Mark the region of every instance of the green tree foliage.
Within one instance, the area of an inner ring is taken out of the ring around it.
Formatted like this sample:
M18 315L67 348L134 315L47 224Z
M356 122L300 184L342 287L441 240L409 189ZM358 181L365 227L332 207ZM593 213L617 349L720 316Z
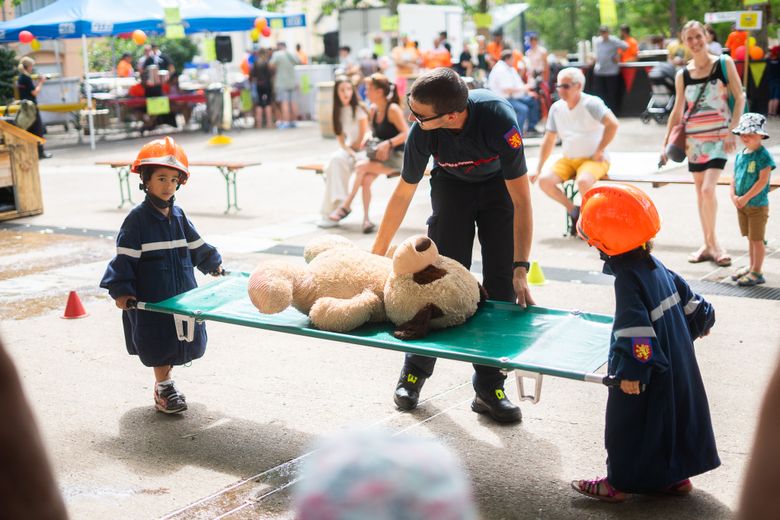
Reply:
M143 54L143 46L136 45L131 39L113 38L106 38L92 44L90 52L90 70L95 71L106 72L111 71L123 53L128 52L132 54L134 65ZM169 39L162 37L150 37L146 43L157 43L163 53L169 57L180 74L185 63L191 61L198 51L197 45L187 38L179 39Z
M14 51L4 46L0 48L0 103L5 104L12 100L14 96L13 88L17 71L18 60Z

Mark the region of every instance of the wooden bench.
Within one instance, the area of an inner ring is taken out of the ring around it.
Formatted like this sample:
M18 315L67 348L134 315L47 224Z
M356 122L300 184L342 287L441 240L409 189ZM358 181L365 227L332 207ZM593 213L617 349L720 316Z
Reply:
M657 188L672 184L686 184L690 185L694 184L693 178L691 173L687 171L669 171L665 172L646 174L623 174L614 172L600 179L600 181L626 182L637 183L646 183L651 184L653 188ZM566 181L562 184L563 190L567 197L573 202L579 192L573 179ZM774 174L770 174L769 190L772 191L780 187L780 176ZM732 177L728 175L723 175L717 180L717 185L730 185ZM572 221L567 211L566 216L566 234L570 234Z
M225 214L230 212L231 208L240 211L240 209L237 204L237 190L236 175L239 170L249 167L260 165L260 162L252 161L189 161L189 167L216 167L225 179L226 185L227 204ZM129 181L130 167L134 161L122 160L105 160L101 161L96 161L95 164L109 166L116 171L119 183L121 201L118 208L122 208L126 202L132 205L131 190Z
M324 180L324 171L325 165L322 163L312 163L310 164L302 164L297 166L297 169L307 171L312 171L319 175L323 175ZM400 170L393 170L386 174L386 176L388 179L400 176Z

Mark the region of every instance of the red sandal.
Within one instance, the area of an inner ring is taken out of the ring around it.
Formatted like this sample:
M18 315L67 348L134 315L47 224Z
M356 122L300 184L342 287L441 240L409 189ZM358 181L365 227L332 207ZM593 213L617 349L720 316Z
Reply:
M588 497L603 501L616 503L626 501L627 494L614 488L608 481L606 477L598 478L591 480L576 480L571 482L571 485L574 490Z
M693 489L692 483L689 479L685 479L669 486L661 491L664 494L679 496L684 496L689 494Z

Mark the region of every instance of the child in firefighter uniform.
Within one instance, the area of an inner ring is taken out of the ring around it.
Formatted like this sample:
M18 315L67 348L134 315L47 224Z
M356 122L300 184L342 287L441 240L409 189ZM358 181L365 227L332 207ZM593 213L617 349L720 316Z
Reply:
M660 229L660 219L651 199L642 191L632 185L608 185L589 190L583 198L581 218L578 223L578 234L591 245L599 249L605 262L604 272L615 277L616 306L607 372L621 382L619 387L609 388L606 415L605 443L608 456L606 478L572 481L572 488L586 496L610 502L624 501L629 493L659 493L683 495L692 491L691 477L719 467L720 461L716 447L707 398L694 351L693 340L708 334L715 320L713 307L690 288L680 276L669 270L650 253L650 241Z
M221 256L215 248L204 242L179 206L174 205L174 194L179 187L187 182L189 176L187 156L170 136L143 145L130 171L140 174L146 198L127 215L118 234L116 255L108 265L100 286L107 289L119 308L123 310L122 316L126 346L129 354L138 356L145 366L153 367L156 381L154 392L155 409L165 413L179 413L187 409L185 397L177 388L171 377L172 365L183 365L204 355L207 339L205 324L195 324L194 339L191 343L179 340L172 315L133 309L133 301L158 302L187 291L197 286L194 275L194 266L204 273L216 275L223 273Z

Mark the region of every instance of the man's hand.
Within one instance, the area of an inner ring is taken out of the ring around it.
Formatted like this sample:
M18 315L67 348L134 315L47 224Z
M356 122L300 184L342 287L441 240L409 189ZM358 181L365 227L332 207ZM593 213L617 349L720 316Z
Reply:
M532 184L536 182L537 178L540 176L541 172L538 168L533 174L528 174L528 176L529 180Z
M604 154L603 150L598 150L591 156L591 160L595 162L600 162L604 161Z
M744 196L737 196L734 201L736 208L740 209L744 207L748 201L746 199Z
M516 296L516 303L524 308L529 305L534 305L535 301L531 295L527 280L527 271L522 267L517 267L513 273L513 286Z
M638 380L630 381L626 380L622 380L620 384L620 388L623 392L627 394L636 395L640 394L640 384Z
M124 310L129 310L130 308L127 304L129 300L134 300L137 298L132 295L124 295L126 296L121 296L115 299L115 303L118 308Z
M733 153L736 149L736 139L735 135L730 133L725 139L724 142L724 151L727 153Z

